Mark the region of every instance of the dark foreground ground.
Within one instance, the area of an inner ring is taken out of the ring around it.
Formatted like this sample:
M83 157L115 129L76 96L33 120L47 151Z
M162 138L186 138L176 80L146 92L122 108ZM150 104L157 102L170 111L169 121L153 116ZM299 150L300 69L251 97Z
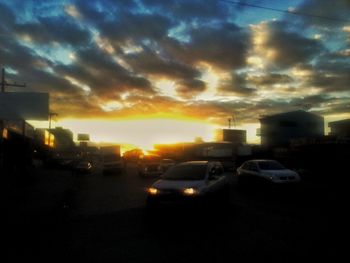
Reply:
M98 168L91 175L77 176L67 171L44 170L32 175L26 182L8 184L6 194L7 212L6 241L8 262L61 262L65 261L88 262L231 262L251 261L264 262L274 261L286 262L326 260L330 259L334 261L338 254L335 228L337 212L337 189L325 183L305 182L297 189L288 189L267 191L263 189L245 190L239 189L233 178L229 205L213 207L207 209L192 207L187 208L173 206L161 208L155 211L146 209L144 189L155 180L138 177L134 165L129 165L123 175L103 176Z

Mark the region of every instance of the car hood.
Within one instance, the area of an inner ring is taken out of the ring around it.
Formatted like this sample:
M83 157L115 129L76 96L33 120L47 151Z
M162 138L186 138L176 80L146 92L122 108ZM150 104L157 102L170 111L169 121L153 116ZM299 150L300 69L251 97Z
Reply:
M171 189L180 190L186 188L197 188L197 189L201 188L205 186L205 181L203 180L189 181L191 180L172 180L160 179L153 184L153 188L154 187L158 189Z

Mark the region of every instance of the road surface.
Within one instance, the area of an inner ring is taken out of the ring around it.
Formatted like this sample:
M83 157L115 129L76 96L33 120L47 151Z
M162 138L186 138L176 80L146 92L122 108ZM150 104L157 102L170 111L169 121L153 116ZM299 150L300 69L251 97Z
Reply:
M155 211L146 209L145 194L144 189L156 179L138 177L135 165L129 164L123 174L104 176L98 167L90 176L65 175L71 178L73 186L52 210L33 213L11 213L9 217L8 254L8 262L62 262L66 261L91 262L184 262L203 261L207 262L262 261L266 262L271 261L290 262L325 259L334 257L337 251L332 244L330 225L332 195L324 185L304 184L298 189L268 192L262 189L248 190L240 190L233 179L229 206L206 209L184 208L175 206L161 208Z

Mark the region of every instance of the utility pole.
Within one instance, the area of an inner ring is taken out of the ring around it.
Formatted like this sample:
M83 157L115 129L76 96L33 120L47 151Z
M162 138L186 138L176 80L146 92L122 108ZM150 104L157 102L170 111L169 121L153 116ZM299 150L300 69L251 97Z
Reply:
M49 114L49 131L51 128L51 121L53 116L58 116L58 113L54 113L52 112L50 113Z
M49 133L48 144L49 148L51 144L51 121L53 116L57 116L59 114L57 113L50 112L49 115Z
M26 86L25 82L24 84L17 84L16 82L14 83L7 83L5 77L5 68L2 68L2 73L1 84L0 82L1 86L1 91L2 93L5 92L5 87L26 87Z

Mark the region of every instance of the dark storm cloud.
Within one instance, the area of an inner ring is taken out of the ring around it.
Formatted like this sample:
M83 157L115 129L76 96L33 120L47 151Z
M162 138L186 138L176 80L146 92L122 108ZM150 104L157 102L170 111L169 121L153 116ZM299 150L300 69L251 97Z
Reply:
M308 96L301 98L296 98L291 101L290 104L301 108L305 107L307 109L316 109L322 115L330 114L349 113L350 111L350 97L341 97L333 96L325 94L316 95Z
M324 109L323 108L322 114L337 114L344 113L348 114L350 111L350 102L349 104L350 97L348 97L341 101L333 103Z
M189 1L183 0L166 0L168 1L160 0L142 0L143 4L149 8L158 11L165 13L175 18L178 18L184 20L207 19L218 19L227 16L228 12L227 7L223 5L219 1L213 0L208 0L204 1L200 0Z
M197 95L206 90L206 83L198 79L192 79L188 80L183 80L178 82L177 84L176 91L180 97L181 97L189 99Z
M16 33L20 35L28 35L35 42L41 44L48 44L56 42L62 44L68 44L73 46L82 45L87 45L90 41L90 34L88 31L81 28L74 22L74 20L67 17L39 17L37 22L28 23L22 24L17 24L15 28Z
M330 52L321 54L315 62L315 64L313 67L313 73L305 79L305 86L311 86L321 88L325 92L350 91L350 57L343 55L338 52Z
M107 54L93 46L89 48L77 51L76 55L76 61L70 65L60 65L55 68L61 74L69 76L87 85L91 88L93 93L99 94L104 97L113 96L129 89L131 90L135 89L141 92L152 93L151 83L145 78L138 76L122 67Z
M349 23L350 11L350 1L348 0L325 1L313 0L309 0L307 1L303 1L300 6L297 7L296 11L307 14L311 14L317 16L333 18L336 19L328 19L310 16L298 16L297 19L301 20L304 26L316 26L320 28L327 29L341 26ZM349 22L342 21L340 20L346 20Z
M84 19L93 23L97 23L111 19L120 14L120 13L133 8L137 6L136 2L133 0L115 0L93 1L79 0L75 0L73 3L77 9Z
M349 91L350 89L350 75L348 72L343 74L334 73L332 74L328 74L324 72L319 72L319 74L315 75L312 77L308 79L307 84L314 87L322 88L323 91L328 92L345 91Z
M18 73L16 77L27 83L30 89L38 91L69 92L75 92L76 88L64 79L46 70L53 66L52 62L36 54L29 48L21 45L11 39L1 41L0 46L0 52L1 62L5 65L17 71Z
M165 76L170 78L181 79L192 79L200 75L200 71L193 68L186 64L181 63L173 59L164 58L155 52L151 50L143 48L143 51L135 54L126 55L125 58L126 62L136 71L159 76Z
M60 116L106 116L100 106L107 101L119 102L124 107L112 112L124 114L150 114L161 112L197 116L202 119L211 119L224 123L233 112L246 121L257 122L259 115L296 109L298 104L309 104L330 113L344 112L349 109L345 101L328 94L338 92L349 92L349 57L343 44L337 51L326 45L333 29L341 31L343 24L338 22L337 27L306 17L300 17L305 28L299 29L286 22L262 22L254 26L266 24L262 42L256 47L252 41L256 32L227 21L234 21L238 9L245 10L242 6L228 5L215 0L205 1L121 0L89 1L77 0L56 4L51 0L49 5L45 1L36 7L34 2L27 4L34 12L23 9L27 16L18 17L5 4L0 4L1 21L0 28L0 62L14 70L19 74L8 74L9 79L26 82L31 90L50 91L53 109L61 112ZM348 11L348 1L304 1L298 10L315 14L319 11L329 10L329 14L319 13L328 16L339 16ZM231 77L218 79L217 94L225 99L213 101L196 101L195 97L206 91L208 84L203 80L206 70L221 77L232 71ZM158 95L151 80L165 78L174 82L177 95L172 98ZM290 94L283 88L275 97L285 93L287 98L269 99L259 97L259 89L263 89L268 98L267 88L276 84L290 85ZM75 58L70 61L52 59L46 49L54 48L56 44L72 52ZM310 25L317 25L318 29L327 28L327 38L313 39L305 34ZM245 63L251 54L271 63L265 69L250 67ZM297 68L309 71L305 76L295 76L289 69ZM316 88L323 95L306 96L308 88ZM99 47L100 40L112 45L115 50ZM20 35L29 35L32 42L24 42ZM345 41L346 33L344 29L342 35L334 39ZM292 98L300 92L304 98ZM49 12L50 4L56 11ZM273 51L271 56L267 56L268 51ZM23 1L16 1L17 6Z
M189 32L191 39L188 44L173 39L167 38L162 41L162 46L167 53L184 61L190 64L195 64L201 62L205 62L217 67L224 69L230 69L244 67L248 49L250 45L248 35L245 31L233 24L229 23L226 23L215 26L210 26L191 29Z
M107 37L117 48L122 43L129 40L136 42L144 40L144 39L157 40L161 38L166 35L172 24L169 18L161 15L153 14L134 14L127 12L129 13L122 13L111 21L107 21L99 24L98 27L102 36Z
M83 96L74 94L65 93L57 95L50 97L50 107L56 111L54 112L59 112L60 118L69 117L73 117L77 118L81 117L83 118L89 116L104 116L104 113L99 106L97 98Z
M310 39L295 31L290 30L287 23L283 22L272 22L268 24L268 32L266 32L266 37L265 39L259 48L263 52L270 49L275 52L268 59L278 67L287 68L299 63L303 63L309 61L323 51L323 48L320 42L314 39Z
M228 80L222 80L218 88L218 91L224 94L230 95L243 96L250 95L255 92L255 89L251 87L250 83L247 80L247 75L242 73L241 74L234 72L233 72L230 79Z
M0 4L0 10L1 18L0 29L0 33L5 33L2 31L7 31L9 27L11 27L15 22L15 17L11 10L5 5L1 3Z
M218 28L200 28L192 30L191 35L191 45L190 49L195 60L208 62L222 68L235 68L242 67L245 63L245 58L249 43L247 40L247 34L241 29L233 24L226 23Z
M285 84L293 82L293 78L288 75L284 74L272 73L268 73L264 75L253 76L249 76L248 79L249 83L254 85L257 86L268 86L278 84Z

